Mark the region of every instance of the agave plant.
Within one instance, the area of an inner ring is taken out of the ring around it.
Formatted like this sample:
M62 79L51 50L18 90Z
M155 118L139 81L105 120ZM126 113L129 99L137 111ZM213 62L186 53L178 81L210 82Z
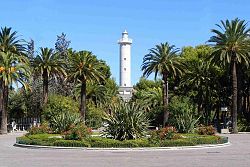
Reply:
M149 120L146 116L146 114L142 108L134 103L129 103L121 102L111 107L111 114L106 116L104 119L107 124L107 126L105 130L105 135L110 136L114 139L119 140L124 140L140 138L140 137L144 136L149 124Z
M61 113L60 113L57 115L52 117L50 124L50 125L52 129L55 133L61 133L70 130L71 126L73 126L82 123L82 120L79 113L65 112Z

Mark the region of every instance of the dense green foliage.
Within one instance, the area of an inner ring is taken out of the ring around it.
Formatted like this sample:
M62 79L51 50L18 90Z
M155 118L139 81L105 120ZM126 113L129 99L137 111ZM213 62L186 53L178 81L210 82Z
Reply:
M166 42L167 43L161 43L160 45L156 45L155 48L150 49L148 54L144 56L143 61L142 67L143 75L144 76L148 77L150 74L155 73L155 80L159 74L162 79L163 109L163 121L162 125L165 126L168 121L169 117L168 104L169 95L168 82L170 77L174 78L182 74L184 67L179 56L178 55L179 49L172 45Z
M81 118L79 113L72 113L68 111L67 111L58 114L52 117L49 123L50 126L55 133L61 133L69 130L73 127L71 126L77 125L83 123L82 119Z
M59 114L67 112L72 113L79 113L78 103L71 98L60 95L59 95L54 94L49 96L48 102L43 108L43 113L42 111L43 119L46 121L50 122L52 118L56 117Z
M140 106L134 103L129 103L121 102L117 105L114 105L111 109L111 113L106 116L105 119L106 124L107 122L107 126L105 130L107 136L109 136L114 139L121 140L136 139L145 136L145 133L148 127L148 120L145 113Z
M197 133L201 135L215 135L216 131L216 129L212 126L211 125L209 126L200 125L197 129Z
M178 131L178 132L185 133L193 133L196 126L198 124L199 118L197 115L196 117L197 111L195 107L190 101L187 97L175 97L174 99L173 97L169 106L169 110L172 115L172 117L170 121L170 124L176 127Z
M103 108L97 107L90 103L89 103L87 107L86 120L85 122L87 126L92 128L96 129L101 127L103 123L103 119L105 114L103 110Z
M68 140L83 140L85 138L89 137L91 133L91 129L86 126L82 124L77 124L79 125L75 125L71 126L69 130L64 132L63 134L65 139Z
M98 137L95 137L87 138L83 140L64 140L61 138L55 137L58 135L38 135L34 136L33 135L29 136L17 137L17 143L19 144L34 145L53 146L70 147L91 147L96 148L94 147L101 148L122 148L145 147L163 147L186 146L192 146L202 144L220 144L228 142L228 140L226 137L212 136L206 136L192 135L190 136L186 135L185 138L170 140L169 139L158 141L152 142L152 140L144 139L127 140L121 141L117 140Z
M247 22L244 20L237 19L231 20L221 21L221 25L217 24L219 30L215 29L210 30L215 34L209 40L208 42L212 43L214 48L209 60L213 63L222 65L230 68L232 95L232 125L233 133L238 133L237 124L238 111L240 108L239 101L239 91L238 86L241 80L240 81L239 75L240 75L238 71L240 70L239 66L244 66L249 67L250 60L249 56L250 44L250 28L247 27Z
M42 124L44 125L40 125L38 128L38 126L34 126L29 129L27 135L43 134L47 134L51 132L51 130L47 124Z

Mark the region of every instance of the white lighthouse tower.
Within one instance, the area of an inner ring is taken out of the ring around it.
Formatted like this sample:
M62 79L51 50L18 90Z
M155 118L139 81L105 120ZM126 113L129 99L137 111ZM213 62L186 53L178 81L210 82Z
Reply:
M119 41L118 39L118 43L120 46L120 84L119 93L122 98L126 101L128 101L132 96L131 76L131 49L132 39L128 38L128 33L126 30L122 33L122 37Z

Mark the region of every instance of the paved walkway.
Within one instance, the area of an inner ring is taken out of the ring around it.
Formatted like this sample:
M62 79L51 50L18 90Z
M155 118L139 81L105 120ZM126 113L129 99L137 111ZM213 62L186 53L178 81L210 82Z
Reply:
M146 167L165 167L169 166L174 167L250 167L250 134L241 134L233 135L231 134L227 135L232 145L227 147L213 148L199 149L155 151L105 151L83 150L69 150L47 149L31 149L15 147L13 145L15 142L15 137L21 134L9 134L7 135L0 135L0 167L40 167L55 166L62 167L67 166L72 167L76 166L93 167L137 167L141 166Z

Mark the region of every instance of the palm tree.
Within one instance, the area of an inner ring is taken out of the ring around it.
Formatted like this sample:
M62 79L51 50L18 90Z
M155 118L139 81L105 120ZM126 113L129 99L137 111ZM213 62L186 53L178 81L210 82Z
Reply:
M144 56L143 61L142 67L143 75L144 76L148 77L151 73L155 72L155 80L158 74L163 77L162 78L163 84L162 90L163 88L163 106L164 114L163 125L164 127L167 122L169 117L168 104L168 78L170 77L174 77L180 74L182 74L183 65L180 61L179 56L178 58L177 53L180 49L176 49L174 45L170 45L166 42L167 43L161 43L160 45L156 45L156 46L157 47L149 49L150 53Z
M212 99L215 99L215 95L214 97L216 90L216 87L218 87L218 76L219 72L217 66L211 66L209 61L204 61L204 59L200 59L198 60L187 61L186 64L188 67L188 69L185 74L182 78L181 82L181 86L184 90L182 91L186 94L188 92L189 92L194 101L198 104L198 112L205 121L201 123L209 124L210 123L212 103L211 102Z
M222 25L216 24L220 30L213 29L211 30L215 35L211 37L208 41L212 43L214 50L210 58L213 63L217 62L223 65L229 65L232 81L232 119L233 133L238 133L237 126L237 96L238 90L237 83L238 85L237 76L237 65L244 64L248 66L250 61L249 58L249 47L250 49L249 36L250 30L247 26L246 20L240 20L237 18L233 20L220 21Z
M23 43L21 42L25 41L21 39L17 39L17 31L11 32L11 28L3 27L5 28L1 28L0 35L0 51L5 52L10 52L15 53L20 55L21 54L26 50Z
M105 100L105 93L107 92L107 88L103 85L97 84L99 83L87 82L86 89L86 99L90 101L96 105L103 103ZM81 86L82 84L80 81L75 87L73 91L74 93L74 97L75 95L76 99L79 99L81 90Z
M81 82L80 101L80 111L82 119L85 120L86 106L86 91L87 81L90 81L99 83L105 77L101 70L103 68L104 64L100 61L98 61L96 57L91 53L93 52L85 51L81 51L76 53L72 52L73 53L69 55L70 66L69 67L69 79L73 79L75 82L79 81Z
M43 104L47 104L48 100L48 90L49 80L51 76L62 76L66 75L66 73L63 67L64 63L62 59L60 59L59 55L55 53L54 53L53 49L45 48L40 48L40 52L35 58L32 64L33 68L34 66L34 71L38 73L42 76L43 82Z
M0 52L0 79L2 82L1 87L2 93L1 91L2 109L1 132L3 134L7 134L7 107L8 101L9 87L13 82L17 84L17 88L18 87L18 83L22 84L26 90L27 86L26 82L29 75L29 67L27 62L28 60L27 59L16 54L10 52L4 53L5 52Z
M0 35L0 51L2 55L3 53L7 54L7 52L12 53L14 53L18 55L23 55L25 48L23 44L22 43L23 40L19 39L17 39L17 33L16 31L12 32L11 29L12 28L3 27L5 28L1 28ZM5 119L5 115L7 115L7 113L5 113L5 109L3 112L3 100L7 97L3 97L3 78L0 78L0 113L2 113L3 117L3 119L0 119L1 121L1 128L3 128L3 131L1 132L5 133L6 131L5 127L7 127L7 120ZM4 67L0 67L0 69L1 73L4 69ZM0 62L4 61L0 59ZM2 56L1 54L0 56Z

